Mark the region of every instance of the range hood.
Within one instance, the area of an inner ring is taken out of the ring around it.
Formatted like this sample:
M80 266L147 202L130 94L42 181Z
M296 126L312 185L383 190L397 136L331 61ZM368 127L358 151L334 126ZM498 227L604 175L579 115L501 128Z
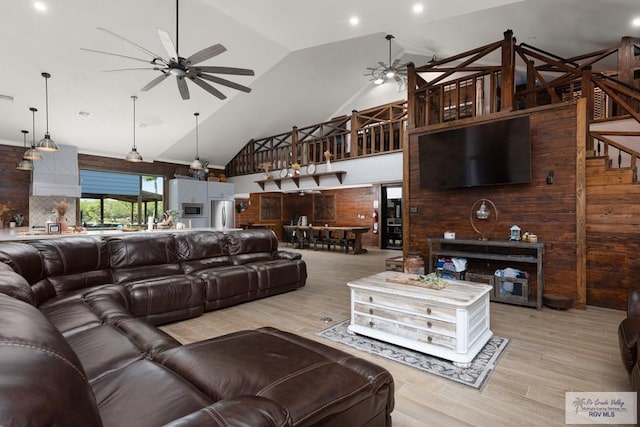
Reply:
M81 189L79 181L77 146L59 145L59 150L56 152L48 152L44 153L44 160L34 162L33 178L31 186L31 196L57 196L72 197L76 198L81 196Z

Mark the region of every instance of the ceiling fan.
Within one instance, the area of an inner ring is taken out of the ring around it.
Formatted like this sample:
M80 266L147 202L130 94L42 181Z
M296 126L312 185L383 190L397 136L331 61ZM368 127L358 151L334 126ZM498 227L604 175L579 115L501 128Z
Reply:
M227 50L222 44L216 44L203 49L186 58L179 55L178 47L178 37L179 33L178 18L178 0L176 0L176 39L175 46L168 33L161 29L157 29L161 43L168 57L163 57L105 28L97 28L101 31L127 42L153 58L151 60L91 49L81 48L81 50L126 58L152 64L152 67L117 69L108 71L153 70L160 71L161 75L155 78L142 87L141 91L148 91L169 77L175 76L179 92L184 101L190 98L189 89L185 81L189 80L216 97L222 100L227 98L222 92L211 85L207 81L248 93L252 90L246 86L210 74L254 76L254 71L250 69L221 66L197 66L201 63L223 53Z
M400 59L395 59L392 63L391 48L391 40L395 38L393 35L389 34L384 37L388 41L389 47L389 59L388 63L381 61L378 62L379 65L375 67L367 67L368 73L364 76L370 76L374 84L381 84L388 80L393 79L400 84L402 84L406 78L407 75L406 64L399 65Z

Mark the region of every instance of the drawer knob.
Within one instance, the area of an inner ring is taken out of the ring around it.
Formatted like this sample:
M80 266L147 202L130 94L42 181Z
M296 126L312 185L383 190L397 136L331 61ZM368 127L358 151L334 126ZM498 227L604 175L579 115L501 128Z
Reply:
M427 322L427 327L430 328L432 327L432 323L431 322Z
M373 310L371 307L369 310L369 314L373 314Z
M431 308L427 308L426 313L430 315L432 311Z
M373 302L373 297L371 296L369 296L369 302Z
M427 340L430 344L431 343L433 339L430 335L429 337L428 335Z
M370 327L374 327L374 322L372 321L370 321L369 324Z

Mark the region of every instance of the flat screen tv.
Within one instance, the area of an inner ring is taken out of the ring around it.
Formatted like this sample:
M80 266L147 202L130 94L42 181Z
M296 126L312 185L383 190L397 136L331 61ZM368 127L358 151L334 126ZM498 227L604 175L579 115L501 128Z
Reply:
M530 125L528 115L515 118L495 121L423 135L419 137L419 168L421 188L432 190L481 186L530 183L531 177L531 156Z

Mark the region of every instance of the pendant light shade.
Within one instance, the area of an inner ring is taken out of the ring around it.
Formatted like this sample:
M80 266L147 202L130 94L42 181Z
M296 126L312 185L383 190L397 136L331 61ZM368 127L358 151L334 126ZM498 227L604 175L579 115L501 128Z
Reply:
M40 73L45 80L46 110L45 108L46 116L46 132L43 139L38 142L37 149L43 151L54 152L59 150L57 145L50 136L48 126L48 79L52 76L48 73L44 72L45 73Z
M194 115L196 119L196 154L195 158L190 165L190 168L197 171L202 170L203 166L202 163L199 158L198 151L198 143L199 145L198 136L199 138L198 131L198 118L199 114L197 111Z
M42 153L36 149L35 140L35 112L37 112L37 109L33 107L28 108L32 113L32 138L31 147L24 153L23 158L27 160L35 161L44 160L44 157Z
M33 170L33 164L31 160L23 159L17 164L16 169L21 170L26 170L28 171ZM26 136L29 132L26 130L22 130L23 136L24 141L23 142L24 147L26 150Z
M133 146L130 152L126 155L125 160L131 162L139 162L144 161L142 157L138 152L136 147L135 136L136 132L135 113L135 104L137 97L135 96L131 96L133 103Z

